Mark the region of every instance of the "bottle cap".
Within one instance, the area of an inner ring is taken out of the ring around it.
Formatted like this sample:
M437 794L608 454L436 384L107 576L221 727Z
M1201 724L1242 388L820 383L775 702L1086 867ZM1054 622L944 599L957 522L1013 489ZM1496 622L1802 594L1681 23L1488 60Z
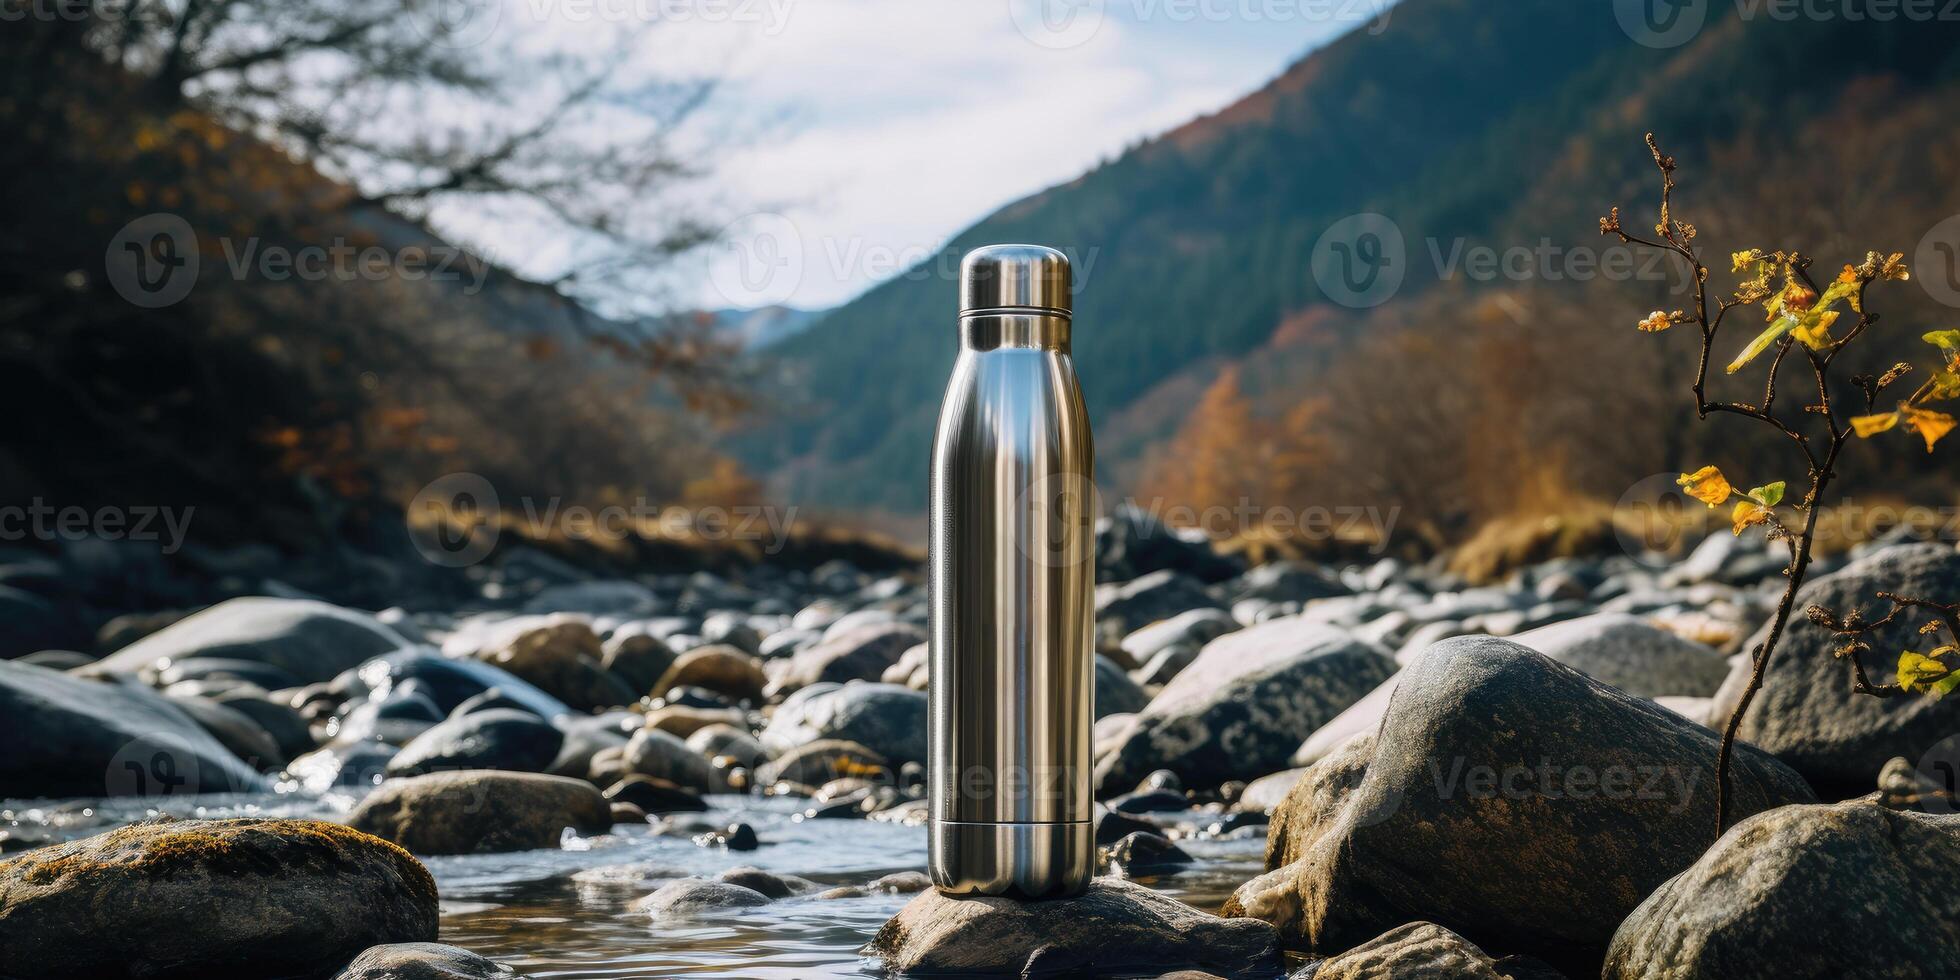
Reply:
M1003 244L982 247L967 253L961 265L960 311L963 316L982 311L1031 310L1068 317L1071 310L1071 272L1069 260L1061 251L1043 246L1020 244Z

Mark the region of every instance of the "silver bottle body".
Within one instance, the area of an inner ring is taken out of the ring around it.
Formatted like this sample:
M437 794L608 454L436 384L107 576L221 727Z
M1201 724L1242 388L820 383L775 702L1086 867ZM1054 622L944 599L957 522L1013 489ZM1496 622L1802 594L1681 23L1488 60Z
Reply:
M937 888L955 894L1073 895L1086 888L1094 869L1091 737L1093 717L1093 445L1069 348L1070 317L1063 311L1014 310L962 315L961 347L939 421L931 463L930 592L931 631L929 872Z

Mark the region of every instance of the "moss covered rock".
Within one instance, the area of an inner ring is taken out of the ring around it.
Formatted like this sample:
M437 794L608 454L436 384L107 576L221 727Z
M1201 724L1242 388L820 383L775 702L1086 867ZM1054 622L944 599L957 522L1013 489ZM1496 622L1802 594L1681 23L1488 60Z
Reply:
M437 886L422 865L397 845L336 824L302 820L154 820L24 855L0 866L0 969L16 980L86 977L217 978L311 975L330 970L377 944L434 940L438 929Z

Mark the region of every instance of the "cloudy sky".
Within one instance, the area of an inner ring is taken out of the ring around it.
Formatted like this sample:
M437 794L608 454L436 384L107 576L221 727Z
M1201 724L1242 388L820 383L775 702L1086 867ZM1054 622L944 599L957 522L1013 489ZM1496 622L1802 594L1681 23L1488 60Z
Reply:
M601 37L649 11L663 21L647 57L666 59L677 69L721 77L710 120L742 134L740 147L714 165L713 194L733 217L726 244L701 255L676 300L706 309L785 303L807 307L834 306L929 254L954 233L1002 204L1075 176L1137 141L1228 103L1266 82L1301 54L1351 29L1369 27L1385 0L510 0L517 15L509 22ZM759 242L776 273L751 276Z

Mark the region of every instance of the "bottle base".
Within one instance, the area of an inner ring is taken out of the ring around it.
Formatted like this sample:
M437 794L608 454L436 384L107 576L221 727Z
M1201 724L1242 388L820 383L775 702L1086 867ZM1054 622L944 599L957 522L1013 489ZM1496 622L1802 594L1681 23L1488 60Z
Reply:
M935 888L947 894L1050 898L1076 895L1085 891L1094 873L1095 855L1093 822L1015 823L976 823L934 820L931 825L928 869Z

